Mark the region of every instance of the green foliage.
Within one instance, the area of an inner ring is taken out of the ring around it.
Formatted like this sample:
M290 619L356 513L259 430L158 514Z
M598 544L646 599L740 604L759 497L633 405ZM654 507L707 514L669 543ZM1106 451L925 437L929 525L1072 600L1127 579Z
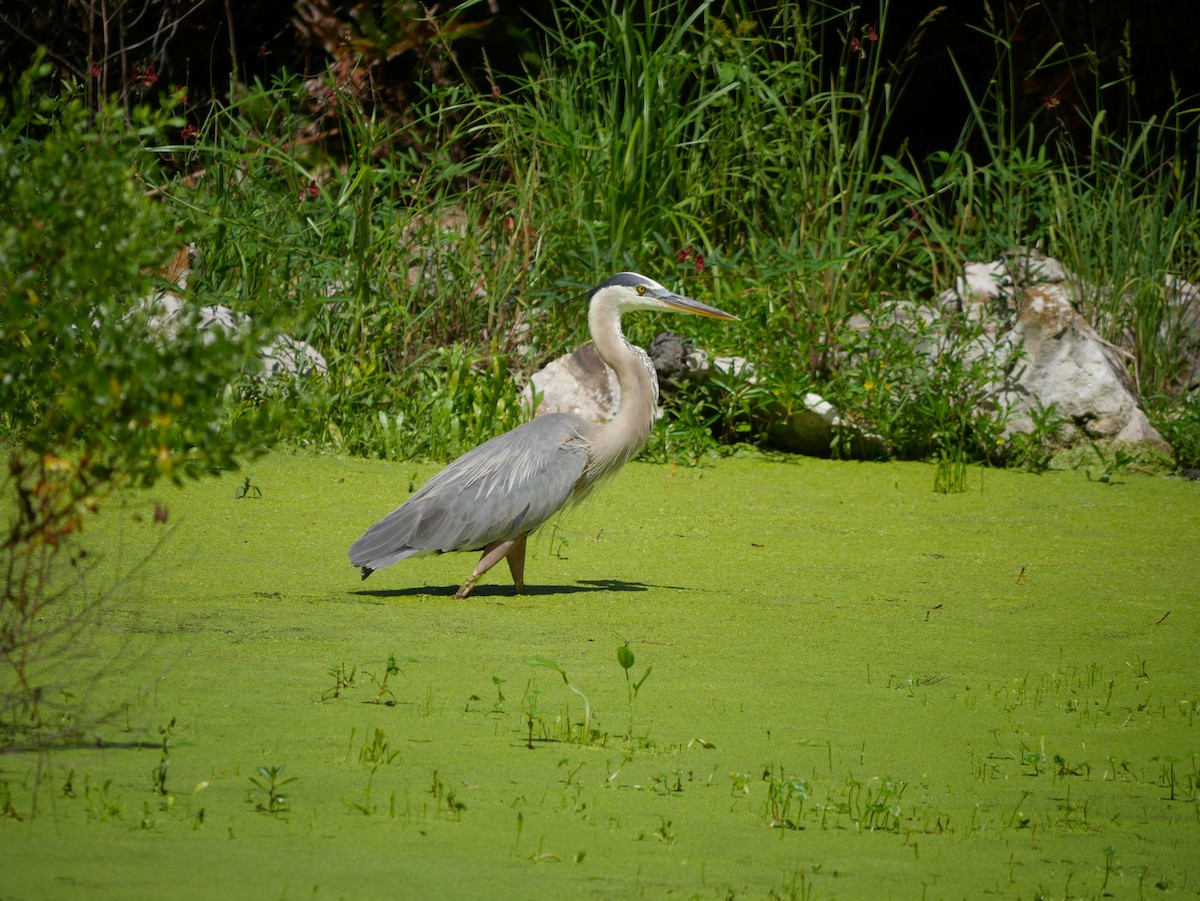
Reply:
M131 123L114 103L90 113L70 85L53 95L40 93L47 66L27 73L4 106L5 125L0 133L0 279L4 292L0 368L8 375L0 381L0 427L16 441L22 466L48 454L70 459L86 446L90 471L80 479L152 483L162 476L177 480L213 467L233 466L235 452L260 439L252 420L235 416L228 389L257 350L253 334L235 340L218 333L184 329L169 347L146 338L149 311L136 302L153 294L152 266L164 264L176 249L162 239L171 232L167 210L147 197L141 169L154 164L141 145L175 123L171 109L136 108Z
M408 397L381 396L375 400L375 419L344 417L342 429L331 417L330 431L336 448L380 456L386 459L450 459L470 449L482 439L519 425L525 416L516 382L507 370L503 356L479 357L461 344L433 351L415 364L407 380Z
M155 339L149 326L156 283L150 271L171 257L169 211L146 195L146 176L156 163L144 146L175 125L171 97L161 108L136 107L129 118L113 100L90 112L75 85L50 86L48 66L39 62L0 101L0 346L0 432L8 444L4 490L13 503L0 549L6 574L0 604L0 720L10 741L20 731L40 732L52 718L61 726L71 717L46 711L74 706L64 680L87 678L84 674L63 675L62 660L84 638L95 609L69 593L86 572L82 554L66 550L85 517L122 485L150 485L163 477L173 481L236 465L237 455L272 439L262 416L244 408L234 386L257 353L259 334L249 326L237 338L183 327L170 342ZM46 617L56 604L60 614L52 623Z
M1009 436L1005 459L1007 464L1024 468L1033 473L1041 473L1047 470L1052 462L1054 449L1059 446L1059 437L1063 427L1070 421L1066 418L1058 415L1054 403L1044 406L1039 403L1030 412L1032 427L1028 433L1017 433Z
M272 86L255 85L239 103L215 110L195 143L161 148L204 175L163 183L162 190L188 222L187 230L210 250L200 285L205 294L238 310L279 321L297 337L320 348L329 361L330 375L269 396L265 404L287 416L292 440L388 458L446 458L523 421L513 378L520 315L511 298L526 284L531 248L512 240L511 221L484 214L498 198L477 186L481 158L460 158L479 102L464 95L461 88L442 86L414 99L411 121L403 131L369 116L351 96L329 87L339 143L322 146L295 137L304 128L304 92L298 80L285 79ZM423 135L425 144L412 147L409 132Z
M1102 484L1112 485L1117 483L1115 477L1136 460L1135 456L1128 451L1118 446L1114 446L1108 451L1103 450L1093 441L1089 446L1094 456L1094 460L1099 465L1095 471L1090 467L1085 468L1085 473L1089 481L1093 480Z
M663 386L661 401L665 420L653 432L641 456L647 460L695 465L707 457L727 453L739 446L757 442L764 424L761 408L775 404L775 394L751 373L747 366L728 372L714 372L697 382Z
M931 325L895 306L866 311L861 322L840 332L839 362L822 390L859 430L876 435L901 458L986 459L995 451L1005 415L988 402L988 388L1002 376L1001 366L989 352L980 327L963 319L944 319ZM835 438L834 453L848 456L855 450L848 444L854 435L844 432Z
M1151 422L1172 448L1176 467L1180 469L1200 469L1200 391L1194 390L1178 400L1162 397L1151 398L1147 410Z

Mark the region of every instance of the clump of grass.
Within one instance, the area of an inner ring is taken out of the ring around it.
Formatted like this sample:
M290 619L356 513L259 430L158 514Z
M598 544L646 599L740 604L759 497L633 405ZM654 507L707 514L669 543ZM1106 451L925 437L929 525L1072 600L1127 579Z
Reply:
M461 821L462 814L466 809L466 804L458 798L457 792L453 785L439 777L439 772L435 769L432 776L429 792L434 798L436 815L440 817L444 805L446 813L456 822Z
M1091 142L1085 154L1066 144L1054 179L1056 212L1067 213L1050 221L1058 228L1049 235L1065 266L1076 275L1087 318L1106 339L1133 352L1132 376L1142 394L1179 394L1194 351L1195 335L1188 322L1188 305L1181 295L1183 283L1200 281L1200 240L1195 229L1200 188L1183 163L1188 139L1195 140L1197 113L1180 103L1159 119L1132 123L1123 134L1113 134L1102 109L1090 120Z
M383 728L377 727L374 731L371 741L363 744L359 754L359 761L373 766L394 764L401 757L401 750L392 748Z

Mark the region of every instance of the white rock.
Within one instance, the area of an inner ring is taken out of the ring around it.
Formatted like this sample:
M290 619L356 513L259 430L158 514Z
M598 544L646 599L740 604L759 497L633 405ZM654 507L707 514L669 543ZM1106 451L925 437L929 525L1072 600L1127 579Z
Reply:
M328 365L323 355L310 345L289 336L281 335L260 349L260 355L263 365L262 375L267 378L282 376L297 380L301 380L313 375L327 375Z
M1067 419L1065 439L1108 439L1165 446L1161 436L1152 427L1139 406L1119 350L1104 341L1072 306L1067 288L1061 284L1048 284L1028 289L1015 327L1001 340L1011 347L1022 346L1024 351L999 393L1000 401L1011 405L1012 415L1005 433L1033 431L1032 413L1039 407L1054 405L1057 415Z
M588 341L572 353L554 360L532 376L530 382L522 392L527 404L532 404L534 388L541 395L536 415L552 412L572 413L593 422L606 422L614 416L619 405L620 391L615 374L601 359L593 344Z
M242 335L250 323L249 317L222 305L212 305L193 309L184 298L172 291L166 291L137 302L124 319L128 320L141 312L147 313L146 326L149 333L167 343L177 341L186 328L194 328L202 333L203 344L209 345L215 341L218 331L231 338Z
M965 265L963 274L958 277L954 291L942 294L945 299L948 293L956 294L959 299L978 297L992 299L1011 296L1012 282L1007 266L1003 261L999 260L989 263L969 263Z
M753 364L741 356L719 356L712 358L711 364L713 369L724 374L740 378L751 384L757 384L758 380Z

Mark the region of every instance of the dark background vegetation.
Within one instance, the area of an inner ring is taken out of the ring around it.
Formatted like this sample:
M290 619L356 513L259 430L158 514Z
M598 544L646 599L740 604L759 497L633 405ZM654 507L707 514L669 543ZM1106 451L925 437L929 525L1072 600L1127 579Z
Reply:
M543 0L488 0L455 12L444 4L430 7L410 0L350 3L327 0L166 0L56 0L36 3L8 1L0 6L0 69L9 81L27 66L37 46L44 46L56 67L101 94L118 93L129 100L176 85L186 86L194 117L203 119L209 103L228 90L230 72L236 70L240 83L267 82L285 72L318 77L359 52L369 61L370 84L361 84L363 94L402 118L411 84L468 79L478 87L493 81L502 91L540 59L541 24L554 21L556 4ZM911 53L906 36L924 32L913 58L891 61L904 66L908 80L899 108L889 121L885 141L891 153L905 143L916 159L956 144L970 112L959 74L977 96L995 69L994 33L1011 26L1015 119L1026 122L1043 109L1045 128L1066 127L1086 141L1087 107L1102 95L1111 120L1147 119L1166 111L1177 97L1200 93L1200 29L1194 28L1195 8L1188 0L1158 0L1133 7L1122 0L1015 0L1009 3L965 2L864 3L858 7L859 22L886 21L895 38L889 45ZM825 52L831 67L840 56L846 37L835 18L825 26ZM772 20L777 3L737 4L752 11L764 27ZM1039 65L1059 42L1062 62L1049 68ZM454 22L439 34L425 15L427 7L440 22ZM1136 79L1136 92L1125 91L1126 67ZM581 3L582 8L601 10L601 2Z

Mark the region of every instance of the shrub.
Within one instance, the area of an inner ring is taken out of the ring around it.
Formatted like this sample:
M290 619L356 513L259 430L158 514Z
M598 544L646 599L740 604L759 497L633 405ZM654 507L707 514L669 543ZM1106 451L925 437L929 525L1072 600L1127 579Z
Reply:
M0 104L0 288L3 292L0 332L0 431L7 443L5 487L8 527L0 539L0 561L5 573L0 600L0 727L0 742L16 738L16 730L38 732L53 719L46 712L62 694L61 678L87 679L84 673L62 673L61 662L86 638L95 614L72 591L87 569L74 540L87 516L123 485L148 486L163 478L177 482L236 464L237 455L269 437L260 419L241 405L231 385L258 351L254 329L237 338L185 329L168 344L148 338L149 309L138 300L153 294L152 266L170 257L168 210L149 198L140 175L155 163L143 145L174 124L170 101L160 108L137 107L129 119L113 101L90 113L73 84L49 91L47 66L38 62Z

